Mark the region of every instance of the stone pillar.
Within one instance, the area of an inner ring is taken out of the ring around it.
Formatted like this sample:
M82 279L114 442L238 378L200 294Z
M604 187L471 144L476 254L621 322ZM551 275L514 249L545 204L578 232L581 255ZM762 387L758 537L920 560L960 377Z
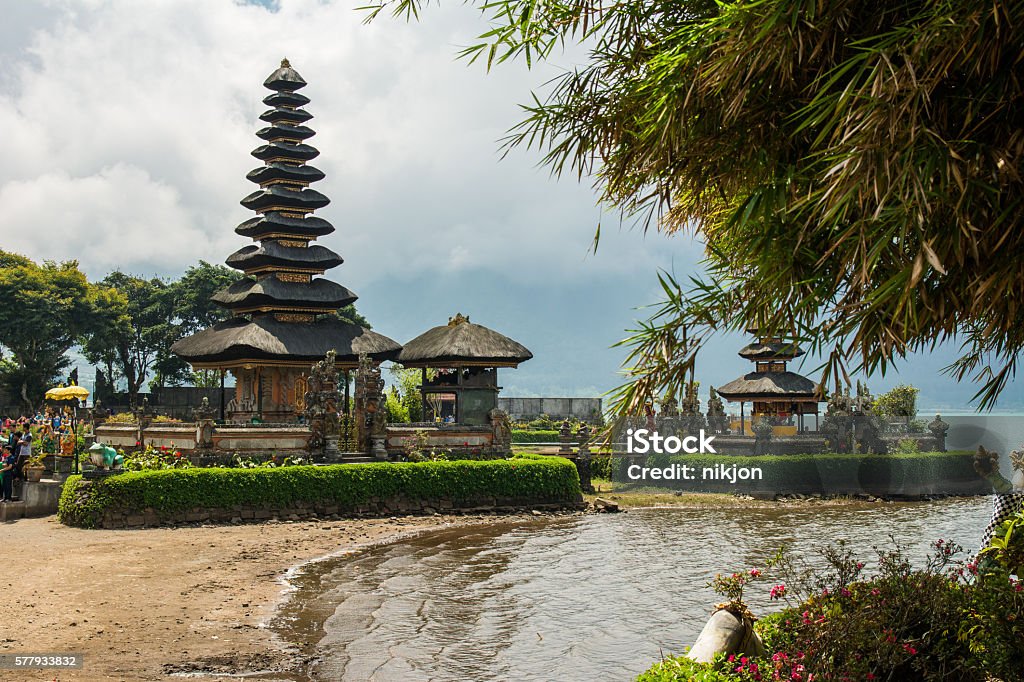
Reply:
M560 446L558 452L559 456L571 457L573 453L571 445L572 439L572 431L568 419L565 419L562 424L559 431L559 438Z
M577 431L577 438L579 442L579 450L575 461L580 480L582 491L586 493L594 493L591 477L591 453L589 448L590 430L586 424L582 424Z

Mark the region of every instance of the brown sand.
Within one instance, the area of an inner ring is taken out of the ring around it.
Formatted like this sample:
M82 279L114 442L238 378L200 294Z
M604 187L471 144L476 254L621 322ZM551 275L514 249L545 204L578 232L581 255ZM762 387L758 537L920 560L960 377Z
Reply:
M305 662L296 651L287 651L266 626L287 587L282 577L291 566L328 555L397 539L403 535L451 526L495 522L495 517L430 517L304 522L276 522L230 526L210 526L119 531L73 529L61 525L52 517L3 524L1 537L4 569L0 578L0 653L21 655L63 652L84 654L83 670L0 670L0 680L167 680L169 673L197 672L202 680L240 679L226 675L258 671L282 671L257 678L261 680L301 680Z

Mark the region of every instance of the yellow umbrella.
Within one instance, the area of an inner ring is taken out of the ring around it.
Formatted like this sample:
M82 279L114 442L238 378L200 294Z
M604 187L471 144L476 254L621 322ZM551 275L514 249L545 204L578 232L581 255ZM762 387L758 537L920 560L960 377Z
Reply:
M56 387L48 390L45 395L45 399L61 400L86 399L89 395L89 391L81 386L72 385L65 387Z

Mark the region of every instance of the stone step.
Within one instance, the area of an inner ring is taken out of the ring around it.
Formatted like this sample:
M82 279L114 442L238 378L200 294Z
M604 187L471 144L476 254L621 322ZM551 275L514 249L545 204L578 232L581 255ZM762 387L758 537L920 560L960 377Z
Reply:
M14 502L0 502L0 522L4 522L24 518L26 510L26 506L25 502L19 501Z

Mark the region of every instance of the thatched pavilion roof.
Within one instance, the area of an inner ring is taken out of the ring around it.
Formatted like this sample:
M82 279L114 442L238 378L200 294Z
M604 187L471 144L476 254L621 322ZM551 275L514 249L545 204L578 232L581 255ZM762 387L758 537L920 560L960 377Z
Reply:
M786 360L795 358L804 354L804 351L798 347L795 343L789 342L772 341L770 342L754 342L749 344L740 350L738 354L742 357L751 361L762 360Z
M241 360L272 361L292 363L311 363L322 359L329 350L335 350L338 363L357 363L359 354L365 353L377 361L394 360L401 348L398 343L387 337L335 317L324 317L313 322L300 324L279 321L270 316L260 316L250 320L240 317L232 318L176 342L170 350L192 364L215 363L223 364Z
M798 401L811 400L817 402L816 385L813 381L793 372L755 372L749 373L726 384L716 390L720 396L731 401L794 400Z
M405 344L397 361L407 367L438 367L468 365L495 367L515 367L520 363L530 359L534 356L526 347L512 339L486 327L471 323L467 317L458 314L446 324L433 328Z

